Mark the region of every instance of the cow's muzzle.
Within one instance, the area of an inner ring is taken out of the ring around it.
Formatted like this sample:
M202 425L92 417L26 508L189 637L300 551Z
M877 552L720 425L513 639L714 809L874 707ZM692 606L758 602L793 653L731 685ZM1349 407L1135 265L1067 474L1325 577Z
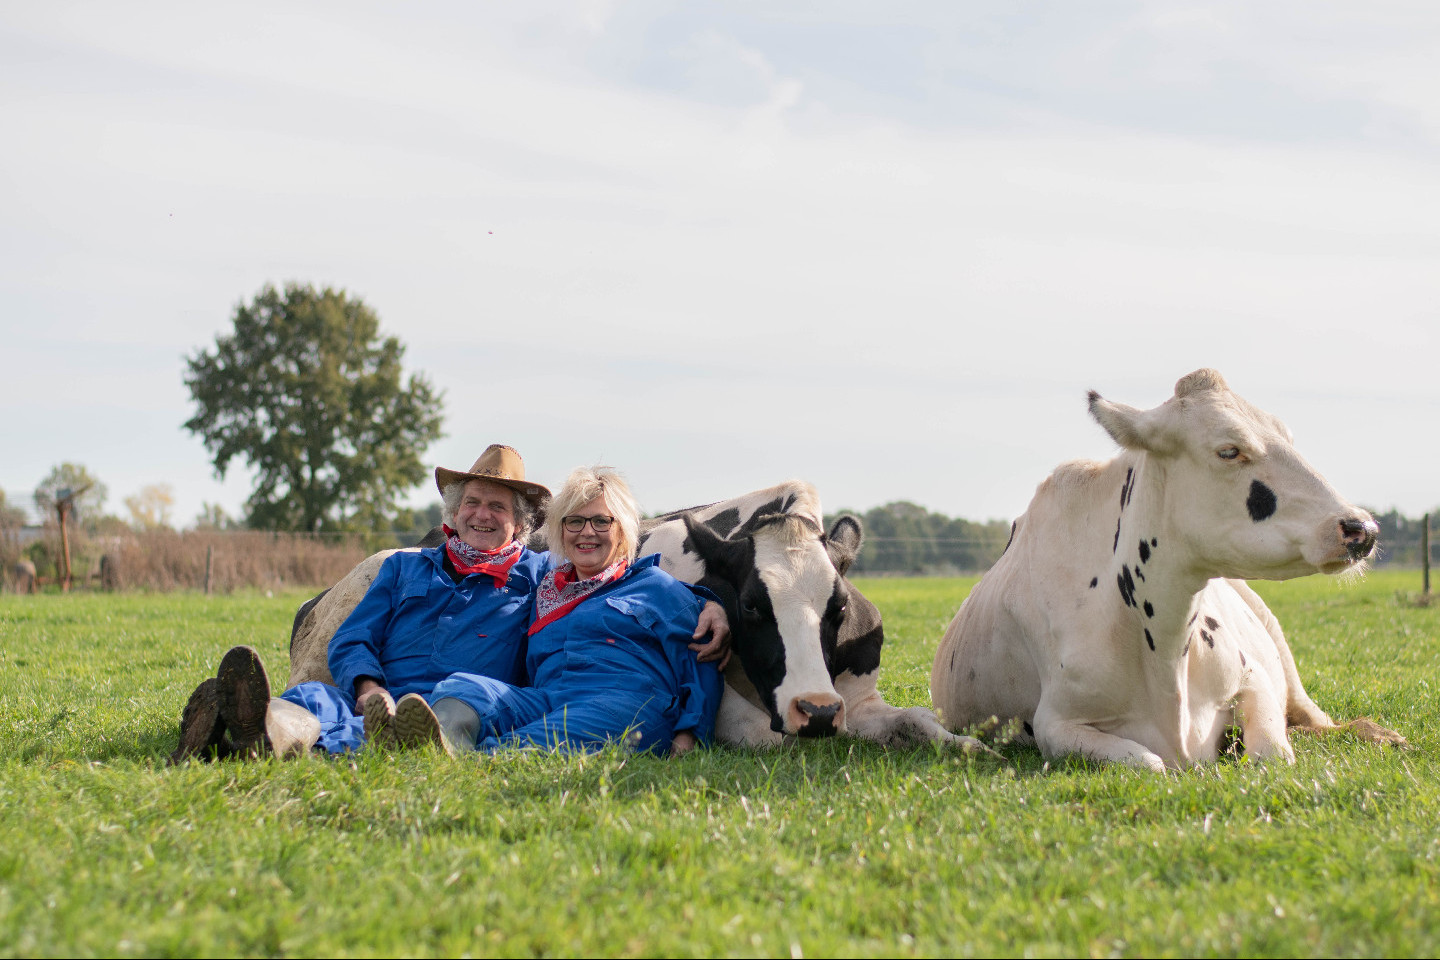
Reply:
M1379 532L1379 526L1373 519L1353 517L1340 520L1339 527L1341 539L1351 560L1357 562L1370 556L1376 544Z
M845 730L845 706L843 698L836 695L817 694L808 696L797 697L790 703L786 720L787 732L806 737L824 737L834 735Z

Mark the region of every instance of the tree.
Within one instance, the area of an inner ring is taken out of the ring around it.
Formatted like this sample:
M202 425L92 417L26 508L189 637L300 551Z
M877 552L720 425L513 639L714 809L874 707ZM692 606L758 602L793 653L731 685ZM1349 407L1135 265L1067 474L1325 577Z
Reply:
M148 484L136 494L124 499L124 503L131 516L131 524L135 529L145 531L156 530L170 527L170 516L174 506L175 497L173 487L169 484Z
M104 502L108 494L106 486L91 475L84 465L67 462L55 466L43 481L35 488L34 495L36 509L44 522L49 522L56 514L55 508L57 500L64 496L83 490L73 501L73 511L69 517L78 523L93 522L100 518Z
M403 347L396 337L380 337L378 317L363 302L340 291L291 284L282 293L267 284L249 305L237 305L231 334L218 336L214 350L187 357L186 382L197 410L184 427L202 438L220 478L237 456L257 470L256 487L247 502L247 523L253 528L309 531L363 529L383 526L394 513L397 499L426 476L419 454L441 435L441 395L422 374L413 374L402 384Z
M220 505L202 501L202 507L193 524L193 528L197 530L225 530L239 528L242 524L231 517L227 511Z

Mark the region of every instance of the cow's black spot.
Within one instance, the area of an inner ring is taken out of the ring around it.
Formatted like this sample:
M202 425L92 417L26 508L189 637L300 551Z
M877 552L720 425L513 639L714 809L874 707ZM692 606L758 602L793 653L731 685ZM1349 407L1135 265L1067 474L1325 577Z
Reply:
M1146 628L1144 631L1145 638L1150 650L1154 651L1156 649L1154 641L1150 631Z
M1193 638L1187 638L1186 643L1182 651L1182 656L1188 655L1191 645Z
M1117 585L1123 601L1129 607L1136 607L1134 579L1128 566L1122 566L1122 572L1117 575Z
M1127 505L1131 498L1133 489L1133 468L1127 468L1127 475L1121 491L1120 504L1122 511Z
M1141 562L1148 562L1150 555L1150 546L1143 538L1139 543L1139 550Z
M1200 632L1201 637L1209 647L1213 649L1215 645L1213 636L1203 629Z
M1258 523L1270 517L1275 513L1277 506L1277 500L1273 491L1259 480L1253 480L1246 503L1247 508L1253 521Z
M1002 557L1007 551L1013 543L1018 525L1018 521L1012 521L1009 537L1005 547L1002 551Z
M1137 566L1134 571L1135 576L1139 578L1142 582L1146 580L1146 578L1143 572L1139 566Z
M1220 626L1219 622L1214 618L1206 615L1205 620L1208 627L1212 630L1218 630Z
M1193 614L1187 623L1187 626L1193 625L1198 616L1198 611Z
M1034 737L1034 730L1030 722L1023 722L1023 728L1027 736Z
M972 668L969 672L968 676L968 680L973 683L977 678L977 672Z
M1091 589L1095 588L1098 584L1098 577L1092 577L1089 586Z
M1151 602L1148 600L1144 602L1143 607L1146 614L1147 618L1153 618L1154 614L1154 608Z
M720 536L726 539L739 526L740 516L738 508L731 507L703 522Z
M1150 542L1150 546L1153 548L1158 547L1158 542L1156 538L1151 538Z
M1247 664L1246 659L1242 651L1236 651L1239 652L1240 662L1244 668Z
M1112 546L1112 553L1115 553L1118 549L1118 541L1121 530L1121 525L1123 517L1117 517L1117 525Z

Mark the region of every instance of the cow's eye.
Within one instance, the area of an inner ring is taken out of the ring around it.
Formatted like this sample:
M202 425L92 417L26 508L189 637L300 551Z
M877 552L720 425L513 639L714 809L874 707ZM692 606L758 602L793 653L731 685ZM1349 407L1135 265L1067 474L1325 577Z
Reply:
M1220 448L1217 452L1217 455L1220 459L1230 461L1236 460L1241 456L1238 447L1232 445Z

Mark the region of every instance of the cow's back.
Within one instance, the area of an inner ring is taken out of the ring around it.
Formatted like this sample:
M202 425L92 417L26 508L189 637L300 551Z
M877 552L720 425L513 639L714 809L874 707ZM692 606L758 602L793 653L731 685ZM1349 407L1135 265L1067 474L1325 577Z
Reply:
M313 681L332 683L333 679L328 668L328 648L330 640L369 589L385 559L402 550L392 549L379 552L364 559L333 587L322 595L310 610L298 617L291 639L291 670L286 687ZM414 551L418 548L403 548Z

